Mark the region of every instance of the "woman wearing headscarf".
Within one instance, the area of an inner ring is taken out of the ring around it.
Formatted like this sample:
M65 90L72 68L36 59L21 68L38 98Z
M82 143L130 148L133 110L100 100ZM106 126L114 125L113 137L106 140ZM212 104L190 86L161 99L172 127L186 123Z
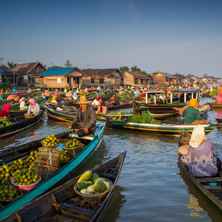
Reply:
M40 108L38 103L36 103L36 101L32 98L30 99L29 100L29 104L27 114L28 116L32 115L33 116L37 116L40 112Z
M21 111L27 110L27 107L25 102L25 98L23 96L19 101L20 112Z
M0 117L8 117L10 113L11 107L11 105L7 103L3 104L3 105L0 111Z
M194 127L194 128L188 145L183 145L179 148L178 152L182 161L187 165L190 172L193 176L200 177L207 177L214 176L218 173L217 162L215 156L214 158L213 146L211 142L206 138L204 126L200 125L198 125Z

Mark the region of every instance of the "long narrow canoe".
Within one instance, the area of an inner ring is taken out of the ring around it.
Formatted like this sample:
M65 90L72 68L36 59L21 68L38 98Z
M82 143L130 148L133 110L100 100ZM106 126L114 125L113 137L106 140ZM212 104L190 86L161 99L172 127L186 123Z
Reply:
M97 173L100 177L104 177L112 181L113 185L109 193L103 199L86 203L88 201L84 198L79 196L75 193L73 188L75 183L77 182L78 176L75 180L71 179L63 184L59 186L35 200L29 205L4 221L11 222L17 221L19 220L25 222L32 222L37 221L41 222L46 221L58 221L59 218L62 221L70 221L89 222L102 221L104 216L103 212L109 205L111 201L114 190L121 172L124 161L127 152L123 152L113 159L108 161L104 164L100 165L93 169L93 172ZM82 203L85 201L86 204Z
M15 134L32 127L41 121L43 113L43 111L40 111L39 115L36 116L32 118L27 119L23 118L16 120L12 124L12 125L2 128L0 128L0 138L1 138Z
M47 109L47 113L48 117L57 121L67 122L71 123L69 122L73 122L73 119L75 114L73 113L69 113L58 111L46 105L45 106L46 111Z
M26 205L30 203L36 198L46 192L58 183L60 182L76 169L84 161L99 147L102 141L104 131L105 127L105 124L97 124L95 133L88 144L85 145L83 149L66 164L61 168L58 169L53 175L48 178L44 180L35 188L31 191L26 193L16 200L10 204L7 205L2 208L0 208L0 221L4 220L5 219L11 215L15 213L21 209ZM36 149L41 146L40 143L34 143L30 142L30 151Z
M190 174L188 168L179 158L178 161L178 165L180 169L180 173L182 176L184 178L194 185L206 198L210 201L221 211L222 211L222 185L221 187L222 180L222 176L219 175L214 177L211 177L197 178Z
M112 120L109 120L108 123L111 127L123 128L133 130L137 130L149 132L166 133L178 134L185 132L192 132L195 125L169 124L162 124L142 123L128 122ZM212 130L216 128L216 125L213 125L207 124L202 126L206 127L205 128L206 132L212 131Z

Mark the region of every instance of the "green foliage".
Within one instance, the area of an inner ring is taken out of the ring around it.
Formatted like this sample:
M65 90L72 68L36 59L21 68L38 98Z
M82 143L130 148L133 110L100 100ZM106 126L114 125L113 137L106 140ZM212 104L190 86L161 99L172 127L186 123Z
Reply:
M130 122L143 123L150 123L154 120L153 119L150 113L146 111L141 114L143 115L135 114L133 115L128 118L129 123Z

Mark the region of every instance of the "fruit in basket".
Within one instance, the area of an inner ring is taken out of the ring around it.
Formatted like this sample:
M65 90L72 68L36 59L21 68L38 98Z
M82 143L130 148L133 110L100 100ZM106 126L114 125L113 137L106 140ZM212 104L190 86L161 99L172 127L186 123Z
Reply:
M58 140L55 135L50 135L48 136L44 139L41 141L42 146L47 147L55 147L57 145L58 141Z
M8 126L12 125L12 123L9 119L5 118L0 118L0 128L8 127Z
M65 150L61 150L59 153L59 158L60 162L62 165L68 162L72 157L70 153Z
M20 170L16 170L13 175L14 180L15 184L24 185L29 185L34 183L38 181L39 179L39 177L36 171L37 170L31 169L24 169Z
M65 149L74 149L80 145L80 144L79 140L78 140L74 138L69 140L65 143Z
M94 174L93 172L88 170L82 174L76 184L74 189L78 192L77 193L94 195L95 194L100 194L110 190L110 184L109 180L106 179L98 176L95 172Z
M95 188L95 192L102 193L106 191L107 187L105 183L104 184L104 179L102 178L98 178L95 183L94 186L95 186L94 190Z
M91 185L92 185L92 182L90 181L84 181L77 183L77 188L79 191L83 189L85 189Z
M4 202L13 200L14 199L20 195L20 192L12 185L6 182L2 182L1 180L0 185L0 202Z
M92 171L90 170L88 170L84 172L79 178L77 182L78 183L84 181L89 181L93 175Z

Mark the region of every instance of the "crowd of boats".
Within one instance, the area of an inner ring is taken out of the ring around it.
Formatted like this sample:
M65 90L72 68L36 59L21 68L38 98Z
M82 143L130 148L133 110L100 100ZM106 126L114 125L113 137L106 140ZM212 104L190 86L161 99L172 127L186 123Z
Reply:
M39 123L44 117L44 112L53 121L65 122L66 131L55 135L50 135L22 144L13 143L0 149L0 221L94 221L101 220L103 211L110 201L124 162L126 152L121 153L115 158L86 172L78 177L75 172L99 147L106 127L145 131L151 133L163 133L180 135L179 165L183 174L187 177L217 206L221 209L221 193L220 160L213 157L213 149L210 148L204 160L208 164L217 160L216 164L217 170L211 175L206 174L196 175L190 170L196 167L191 159L195 159L192 155L199 149L205 147L206 138L204 134L216 128L221 129L222 89L218 87L218 95L210 103L200 104L200 92L196 89L183 89L172 91L139 90L134 88L106 89L87 89L58 91L60 90L34 90L11 92L9 94L1 93L0 130L0 138L4 138L28 129ZM207 114L212 110L217 112L214 123L208 120ZM196 132L202 133L199 137ZM196 141L197 137L203 140Z

